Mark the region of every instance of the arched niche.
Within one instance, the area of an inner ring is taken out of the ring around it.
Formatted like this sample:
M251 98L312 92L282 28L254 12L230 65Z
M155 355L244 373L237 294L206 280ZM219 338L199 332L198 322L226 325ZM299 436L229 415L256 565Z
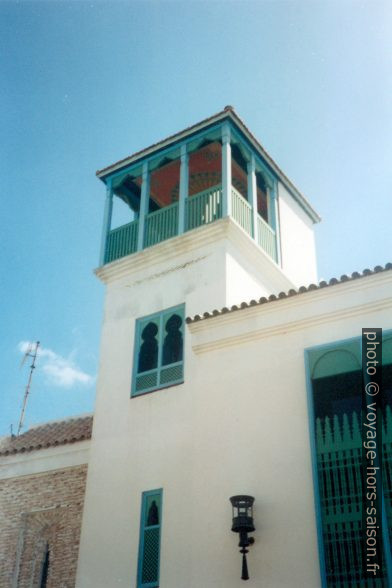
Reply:
M343 345L337 346L333 348L321 350L315 350L310 353L310 371L312 379L324 378L330 376L361 370L361 358L359 341L354 341Z

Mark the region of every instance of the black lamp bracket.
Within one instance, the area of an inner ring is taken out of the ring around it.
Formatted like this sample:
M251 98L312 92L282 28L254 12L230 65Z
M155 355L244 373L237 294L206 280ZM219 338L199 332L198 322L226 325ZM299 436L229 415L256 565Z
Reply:
M248 533L255 531L253 520L253 513L252 508L254 500L253 496L242 495L238 495L230 498L233 508L233 520L232 531L239 533L239 542L240 552L242 555L242 571L241 580L248 580L249 578L246 555L249 552L248 547L254 544L255 540L253 537L249 537Z

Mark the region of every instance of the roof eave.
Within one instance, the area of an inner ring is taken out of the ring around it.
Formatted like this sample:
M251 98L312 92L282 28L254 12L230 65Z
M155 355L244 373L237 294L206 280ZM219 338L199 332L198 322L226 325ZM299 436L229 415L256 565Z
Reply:
M230 111L224 110L187 128L164 139L117 162L96 172L97 177L104 181L105 177L121 169L137 162L170 145L184 140L188 137L199 132L206 127L216 123L227 117Z
M279 167L268 153L258 141L232 107L226 107L224 110L189 127L132 155L96 172L97 177L104 182L106 177L147 157L169 146L174 143L182 142L189 137L198 133L207 127L220 122L226 118L231 120L239 129L250 143L261 156L303 209L308 215L314 223L320 222L321 218L306 199Z

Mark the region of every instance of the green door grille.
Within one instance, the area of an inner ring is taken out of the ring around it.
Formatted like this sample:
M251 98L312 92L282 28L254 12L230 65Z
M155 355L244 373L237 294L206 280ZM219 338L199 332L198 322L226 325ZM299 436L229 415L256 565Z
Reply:
M385 588L387 580L385 568L381 578L370 580L365 584L361 584L362 554L362 537L361 532L362 522L361 449L360 416L354 411L350 416L344 415L340 419L336 414L332 420L328 417L316 419L316 442L320 500L321 505L327 582L328 588L357 588L361 586L368 588ZM388 521L389 533L392 533L391 517L392 507L391 499L392 435L392 409L388 406L385 413L383 443L384 463L384 494Z

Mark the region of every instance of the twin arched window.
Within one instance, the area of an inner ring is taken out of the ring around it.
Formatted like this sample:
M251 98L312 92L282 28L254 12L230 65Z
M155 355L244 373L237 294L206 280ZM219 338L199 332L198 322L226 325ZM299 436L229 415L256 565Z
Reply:
M132 396L175 384L183 381L183 337L184 307L183 305L138 320L136 326L134 374Z

